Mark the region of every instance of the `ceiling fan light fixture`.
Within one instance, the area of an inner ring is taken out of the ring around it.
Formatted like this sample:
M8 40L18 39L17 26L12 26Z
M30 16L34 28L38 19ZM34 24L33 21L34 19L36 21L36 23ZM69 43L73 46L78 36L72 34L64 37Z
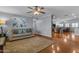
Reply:
M33 10L29 12L26 13L33 13L35 15L45 14L45 12L44 7L36 6L33 7L35 8L29 7L27 7Z
M35 10L34 15L39 15L40 14L37 10L36 12Z
M38 11L41 11L41 9L42 8L38 7Z

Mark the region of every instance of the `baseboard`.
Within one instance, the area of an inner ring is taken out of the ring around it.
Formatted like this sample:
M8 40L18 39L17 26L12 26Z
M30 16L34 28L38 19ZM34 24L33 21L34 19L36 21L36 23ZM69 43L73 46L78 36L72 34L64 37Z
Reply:
M34 37L36 35L32 35L28 36L27 38L27 36L20 38L22 37L15 37L8 40L10 42L20 40L30 38Z

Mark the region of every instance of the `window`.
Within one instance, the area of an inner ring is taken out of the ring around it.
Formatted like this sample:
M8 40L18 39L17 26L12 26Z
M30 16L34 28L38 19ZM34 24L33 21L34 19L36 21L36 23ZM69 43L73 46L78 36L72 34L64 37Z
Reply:
M63 24L59 24L59 27L63 27Z
M66 22L65 27L69 27L69 23L67 23Z
M78 23L72 23L72 27L78 27Z

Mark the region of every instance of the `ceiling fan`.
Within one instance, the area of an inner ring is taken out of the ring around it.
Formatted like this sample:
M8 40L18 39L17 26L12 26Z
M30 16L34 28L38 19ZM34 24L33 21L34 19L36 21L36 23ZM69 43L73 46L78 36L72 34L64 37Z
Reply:
M37 6L33 6L35 7L27 7L33 11L29 11L26 13L33 13L35 15L45 14L46 12L45 13L45 8L43 7Z

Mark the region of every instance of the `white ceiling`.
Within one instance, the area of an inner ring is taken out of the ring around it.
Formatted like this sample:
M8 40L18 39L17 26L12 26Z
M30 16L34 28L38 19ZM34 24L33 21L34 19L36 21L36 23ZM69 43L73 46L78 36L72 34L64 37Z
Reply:
M56 17L60 17L71 16L73 12L73 14L75 14L78 18L79 16L79 6L44 6L46 12L47 13L42 15L36 16L35 16L31 13L25 13L31 10L26 7L28 6L0 6L0 12L11 14L20 15L30 17L44 17L48 16L52 14L56 16Z

